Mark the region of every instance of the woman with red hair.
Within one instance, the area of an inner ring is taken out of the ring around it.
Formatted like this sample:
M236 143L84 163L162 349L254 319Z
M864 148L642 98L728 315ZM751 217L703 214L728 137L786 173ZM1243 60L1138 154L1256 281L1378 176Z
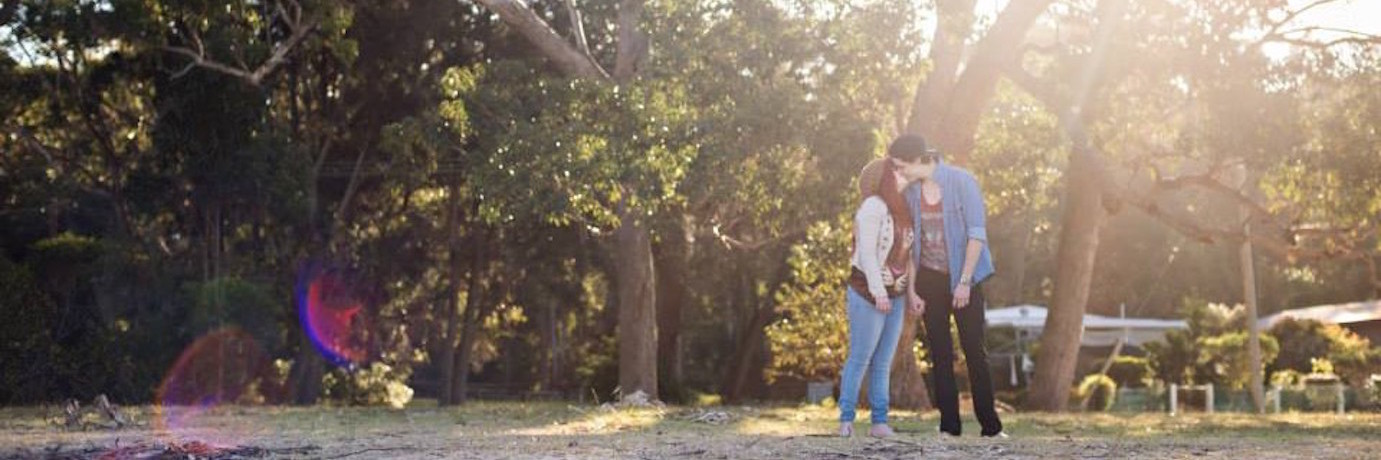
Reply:
M902 192L909 183L921 177L928 161L923 144L918 151L910 144L893 142L886 158L874 160L864 167L859 177L860 204L854 219L854 246L847 298L850 337L849 352L842 374L840 404L840 436L851 437L860 387L865 371L869 378L869 395L872 425L869 434L875 437L890 437L895 434L888 424L888 410L890 371L900 334L909 297L913 312L919 313L924 307L916 304L919 300L911 285L913 266L911 251L915 238L910 210Z

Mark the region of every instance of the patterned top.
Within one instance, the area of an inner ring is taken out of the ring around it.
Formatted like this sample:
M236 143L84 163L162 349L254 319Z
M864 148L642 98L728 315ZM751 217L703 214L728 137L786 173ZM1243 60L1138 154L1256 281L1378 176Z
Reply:
M923 196L920 203L920 212L918 220L920 221L919 235L917 239L920 251L919 266L928 269L943 273L949 272L944 230L943 199L933 204L927 203Z

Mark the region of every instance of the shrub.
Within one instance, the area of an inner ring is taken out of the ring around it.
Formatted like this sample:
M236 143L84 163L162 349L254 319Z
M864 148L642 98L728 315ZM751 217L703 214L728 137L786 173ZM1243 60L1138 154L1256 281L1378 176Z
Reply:
M1112 378L1104 374L1090 374L1078 385L1077 394L1081 400L1088 400L1087 409L1093 411L1109 411L1115 402L1117 385Z
M6 320L0 324L0 405L42 400L51 382L54 346L50 329L57 311L49 297L39 289L31 271L25 267L14 263L0 255L0 313Z
M1381 372L1381 349L1373 347L1369 340L1336 324L1326 324L1313 320L1284 319L1269 330L1280 341L1281 353L1269 367L1273 370L1290 369L1301 372L1311 372L1315 359L1326 359L1333 365L1328 373L1335 373L1350 385L1360 388L1364 385L1371 374Z
M1109 367L1107 374L1119 387L1134 388L1144 388L1149 384L1153 372L1148 358L1132 356L1117 356Z
M782 316L766 328L765 332L772 359L764 371L767 381L772 382L785 376L810 381L834 380L838 376L848 352L848 324L844 280L848 273L847 257L851 233L841 224L822 223L811 227L806 241L793 247L789 263L792 268L791 279L776 297L777 310Z
M369 367L354 370L336 369L327 374L323 378L325 397L329 401L348 405L371 406L389 406L395 408L402 408L412 399L413 390L405 384L409 375L408 371L395 368L384 363L374 362Z
M1200 338L1196 342L1199 346L1199 365L1206 372L1202 383L1224 384L1233 389L1245 388L1251 379L1248 345L1249 337L1247 332L1228 332L1220 335ZM1274 338L1267 334L1262 334L1260 338L1261 357L1263 362L1271 362L1279 351L1280 347Z

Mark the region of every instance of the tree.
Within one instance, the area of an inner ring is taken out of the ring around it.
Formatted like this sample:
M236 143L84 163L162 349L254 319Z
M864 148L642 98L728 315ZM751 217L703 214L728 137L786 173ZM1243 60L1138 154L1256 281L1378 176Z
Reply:
M614 206L619 224L614 233L614 248L617 270L615 278L619 302L619 358L620 386L625 395L640 390L655 399L657 395L657 333L654 266L652 261L651 236L644 220L647 211L640 202L634 184L621 184ZM642 0L624 0L619 4L617 50L612 73L601 66L590 52L579 13L572 1L565 2L566 12L573 26L574 42L568 41L559 35L528 5L514 0L478 0L480 4L499 15L505 23L526 38L567 77L620 86L630 84L646 60L649 46L644 32L639 29L642 21L643 4Z

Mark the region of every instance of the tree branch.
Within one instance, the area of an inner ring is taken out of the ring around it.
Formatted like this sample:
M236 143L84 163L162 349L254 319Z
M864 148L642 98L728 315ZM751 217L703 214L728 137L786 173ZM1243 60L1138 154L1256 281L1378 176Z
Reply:
M1058 92L1053 85L1042 80L1025 69L1020 59L1016 59L1004 67L1003 71L1005 76L1014 84L1049 108L1061 107L1066 104L1057 96Z
M937 24L934 32L929 56L932 63L932 68L924 84L916 93L910 118L905 129L905 132L932 135L938 127L939 118L938 108L947 105L947 99L958 76L959 65L962 58L966 40L973 27L974 6L977 0L936 0Z
M582 52L561 37L540 17L530 7L518 0L474 0L479 4L499 15L503 22L517 31L542 52L544 56L553 61L563 74L572 77L602 80L609 80L610 76L590 55Z
M1338 2L1340 0L1317 0L1296 10L1286 12L1286 16L1279 21L1274 22L1271 28L1267 31L1266 36L1270 36L1278 33L1281 28L1287 25L1304 13L1312 9L1326 4Z
M582 16L576 7L573 0L562 0L567 13L568 21L570 22L572 37L577 49L586 56L592 56L588 44L583 24Z
M1283 232L1251 232L1250 241L1270 254L1284 259L1289 263L1300 263L1321 260L1346 260L1370 258L1370 253L1362 247L1363 240L1356 235L1369 233L1370 229L1314 229L1297 227L1287 229ZM1247 239L1245 233L1240 229L1211 228L1197 223L1188 218L1170 213L1158 205L1158 201L1150 195L1124 195L1125 202L1153 217L1177 232L1193 240L1206 244L1215 244L1222 242L1241 243ZM1330 243L1321 248L1305 248L1294 241L1294 235L1309 233L1329 236L1324 239Z
M1284 43L1296 46L1321 50L1329 49L1335 46L1344 44L1367 45L1372 45L1381 44L1381 36L1367 35L1365 36L1344 37L1322 42L1304 39L1281 38L1270 40L1273 42Z
M1157 179L1153 186L1156 191L1167 191L1184 189L1190 187L1198 187L1215 192L1230 199L1239 205L1247 207L1253 216L1268 221L1275 221L1277 217L1259 203L1251 199L1243 193L1230 187L1215 179L1216 171L1211 171L1207 173L1181 176L1169 179Z
M1372 34L1360 31L1335 27L1319 26L1309 26L1286 30L1281 30L1302 13L1318 6L1339 1L1337 0L1318 0L1298 10L1293 11L1280 21L1273 24L1271 28L1251 45L1257 49L1268 43L1284 43L1297 46L1322 50L1343 44L1372 45L1381 44L1381 35ZM1340 33L1343 37L1330 40L1322 40L1309 38L1316 32Z
M966 162L974 141L971 134L984 113L1004 68L1017 57L1017 50L1033 24L1047 9L1052 0L1029 0L1008 3L985 35L974 45L972 55L945 98L944 106L940 107L942 115L930 137L938 138L940 148L951 152L955 162L961 164Z
M253 86L260 86L265 78L273 72L285 62L289 53L294 49L316 29L317 22L313 21L304 25L301 21L301 7L296 5L297 16L290 17L280 1L277 5L278 15L282 17L292 31L288 39L275 45L269 58L256 69L250 71L242 62L237 66L222 63L207 57L206 50L200 38L193 29L189 37L196 50L187 47L161 46L162 50L189 58L189 64L181 70L173 74L173 78L179 78L198 67L224 74L240 79Z
M618 48L613 76L616 82L623 83L631 79L645 60L649 50L649 44L647 36L639 30L644 3L643 0L623 0L620 4L618 13L619 35Z

